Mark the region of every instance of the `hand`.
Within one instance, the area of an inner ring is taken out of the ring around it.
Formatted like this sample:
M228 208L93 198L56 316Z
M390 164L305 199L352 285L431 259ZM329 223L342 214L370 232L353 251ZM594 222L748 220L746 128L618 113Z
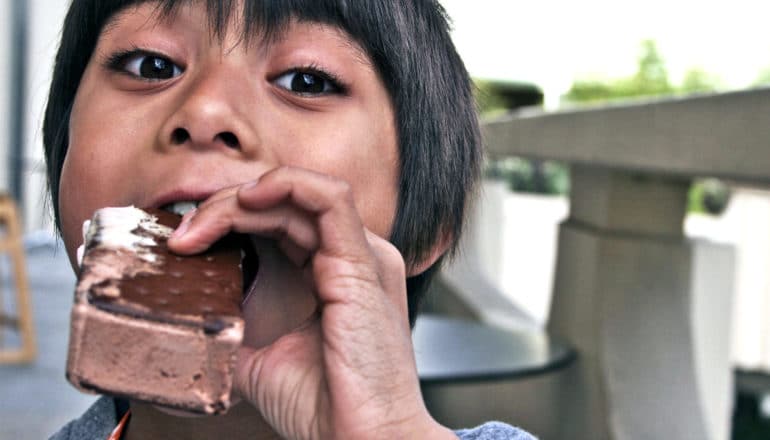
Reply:
M451 432L437 424L428 414L421 397L408 325L404 262L399 252L387 241L366 230L356 210L351 189L346 183L328 176L296 168L278 168L263 175L257 182L217 193L186 217L168 244L179 253L199 253L231 230L273 237L288 257L312 277L319 306L317 315L300 327L262 348L241 348L234 376L238 392L255 406L271 426L284 438L301 439L454 438Z

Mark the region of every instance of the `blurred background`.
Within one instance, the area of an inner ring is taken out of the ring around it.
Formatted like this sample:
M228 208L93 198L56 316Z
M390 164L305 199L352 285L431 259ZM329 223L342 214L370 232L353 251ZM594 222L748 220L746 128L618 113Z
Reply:
M770 144L765 113L770 77L770 34L765 31L770 4L755 0L725 2L684 0L612 1L607 0L518 2L507 0L442 0L453 23L453 39L476 84L486 143L491 147L481 196L474 209L463 252L444 273L425 309L432 314L470 322L514 339L526 334L525 348L513 350L533 365L521 375L520 365L502 360L504 372L471 377L455 370L435 381L425 373L424 394L437 418L456 427L495 417L527 428L544 438L657 438L658 428L674 439L770 439L770 198L768 193ZM61 24L68 2L60 0L8 0L0 4L0 58L0 105L7 116L0 126L0 189L11 195L19 211L37 353L30 363L0 365L0 439L42 438L85 409L93 398L79 394L63 380L68 320L73 279L53 232L46 196L40 125ZM0 349L24 345L19 323L19 281L11 252L1 263L4 293L0 300ZM569 356L540 351L541 337L552 338ZM436 336L418 324L418 340L434 346ZM538 136L524 137L533 123ZM665 281L680 274L687 281ZM548 133L567 133L554 141ZM582 384L568 390L564 382ZM599 135L622 132L618 138ZM661 261L661 269L647 267Z

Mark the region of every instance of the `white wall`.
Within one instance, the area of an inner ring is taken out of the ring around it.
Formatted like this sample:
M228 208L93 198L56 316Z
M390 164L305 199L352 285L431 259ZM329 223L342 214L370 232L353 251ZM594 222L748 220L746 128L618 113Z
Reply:
M770 371L770 279L768 264L770 257L770 230L767 226L770 222L770 191L761 189L737 187L733 189L733 194L727 210L721 217L711 218L700 216L690 216L685 226L690 236L707 237L717 241L734 245L736 250L736 268L734 284L735 294L733 311L732 358L735 365L743 369Z
M64 0L28 0L29 25L27 71L27 103L25 141L25 157L27 165L24 176L25 206L25 217L24 221L27 231L51 228L51 215L46 203L45 168L43 158L42 135L41 129L54 58L59 41L61 27L69 2Z
M0 59L4 60L0 65L0 107L0 114L6 115L0 125L0 190L5 192L9 191L9 181L7 169L11 149L9 144L10 142L10 119L8 115L10 107L12 63L11 42L12 32L10 24L11 22L11 11L10 2L3 2L0 6Z

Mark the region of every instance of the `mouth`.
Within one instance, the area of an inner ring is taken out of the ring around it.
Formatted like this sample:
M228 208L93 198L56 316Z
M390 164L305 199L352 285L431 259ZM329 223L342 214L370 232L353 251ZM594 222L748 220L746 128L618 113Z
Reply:
M223 239L237 244L241 250L241 260L240 264L242 273L243 297L243 303L247 300L249 294L253 289L259 268L259 259L255 249L254 243L248 234L240 234L232 233ZM160 209L181 216L197 208L200 202L196 201L177 201L163 205Z
M168 212L182 216L188 212L196 209L199 204L199 201L176 201L178 202L169 203L164 205L159 208Z

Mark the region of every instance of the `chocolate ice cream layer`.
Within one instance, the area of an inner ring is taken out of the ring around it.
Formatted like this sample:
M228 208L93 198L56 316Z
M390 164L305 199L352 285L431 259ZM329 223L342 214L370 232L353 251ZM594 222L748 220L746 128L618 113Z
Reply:
M159 210L144 210L128 207L103 209L96 212L89 228L73 307L67 377L77 388L142 400L185 410L209 414L224 412L229 406L235 355L243 337L243 321L240 315L240 304L242 299L241 250L233 237L218 243L205 253L193 256L177 256L167 249L166 240L180 220L179 216Z

